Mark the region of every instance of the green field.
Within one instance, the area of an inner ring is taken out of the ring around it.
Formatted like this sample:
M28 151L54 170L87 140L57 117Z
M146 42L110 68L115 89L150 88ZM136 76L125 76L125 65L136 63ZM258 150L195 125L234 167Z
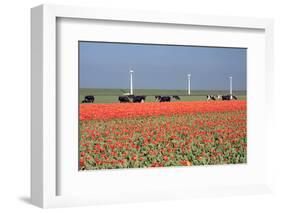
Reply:
M191 91L191 95L189 96L185 90L167 90L147 89L134 89L134 95L147 95L146 102L154 102L155 100L154 96L157 95L176 95L180 96L182 102L183 101L195 101L206 100L206 95L218 95L216 94L222 95L230 93L228 92L230 91L216 90L218 91L210 90L211 91L197 90ZM127 89L105 89L85 88L80 88L79 92L80 104L84 98L84 96L89 95L94 95L95 97L95 103L114 103L119 102L118 100L118 96L125 94L123 93L127 93L130 91ZM246 98L246 91L233 91L233 94L238 97L239 100L245 100Z

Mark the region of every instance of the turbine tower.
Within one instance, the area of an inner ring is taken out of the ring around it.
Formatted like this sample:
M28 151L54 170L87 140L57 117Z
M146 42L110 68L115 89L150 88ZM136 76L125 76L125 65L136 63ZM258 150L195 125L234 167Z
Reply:
M131 70L129 71L130 75L130 94L133 95L133 72L135 71Z
M230 94L232 97L232 76L230 76L229 79L230 83L229 81L230 85Z
M188 94L189 96L190 94L190 87L191 83L190 85L191 78L191 74L188 74L188 83L187 81L188 87L188 92L187 90Z

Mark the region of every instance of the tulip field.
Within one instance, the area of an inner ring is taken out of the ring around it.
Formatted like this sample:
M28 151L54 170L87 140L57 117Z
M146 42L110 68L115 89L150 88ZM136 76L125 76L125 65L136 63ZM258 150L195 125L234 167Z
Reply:
M234 100L232 101L212 101L172 102L158 103L154 102L144 103L121 103L95 104L80 104L80 170L156 167L185 166L228 164L238 164L247 162L247 129L246 100Z

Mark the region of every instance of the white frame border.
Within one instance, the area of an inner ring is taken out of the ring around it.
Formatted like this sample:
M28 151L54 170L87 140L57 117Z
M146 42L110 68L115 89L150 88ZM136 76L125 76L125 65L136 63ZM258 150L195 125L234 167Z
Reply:
M266 40L266 81L267 105L266 125L267 127L271 125L273 121L273 96L272 91L274 91L273 54L273 21L270 19L206 16L196 15L157 13L138 11L131 11L65 6L43 5L31 9L31 99L31 201L32 203L43 208L49 207L70 206L96 204L97 202L89 197L82 197L56 196L56 88L56 17L124 21L157 23L162 24L193 25L238 28L261 29L265 30ZM271 128L266 128L267 147L266 156L267 164L267 184L260 186L239 187L227 188L225 187L206 190L200 190L191 193L181 192L177 196L168 198L171 199L215 195L227 195L270 192L272 187L271 165L270 156L272 144L268 145L269 139L272 139Z

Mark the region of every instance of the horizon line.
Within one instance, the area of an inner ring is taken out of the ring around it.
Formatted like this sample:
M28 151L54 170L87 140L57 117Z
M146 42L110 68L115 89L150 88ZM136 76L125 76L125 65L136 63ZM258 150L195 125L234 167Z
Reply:
M175 90L186 91L186 89L165 89L149 88L135 88L132 90ZM126 90L130 90L130 88L103 88L87 87L79 87L79 89L109 89L107 90L111 89ZM229 89L191 89L191 91L229 91ZM232 91L247 91L247 89L235 89Z

